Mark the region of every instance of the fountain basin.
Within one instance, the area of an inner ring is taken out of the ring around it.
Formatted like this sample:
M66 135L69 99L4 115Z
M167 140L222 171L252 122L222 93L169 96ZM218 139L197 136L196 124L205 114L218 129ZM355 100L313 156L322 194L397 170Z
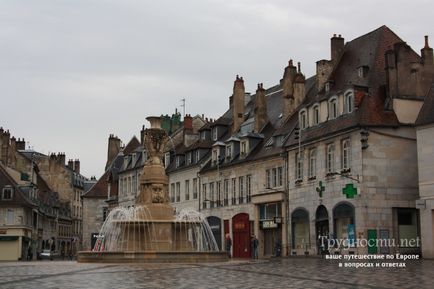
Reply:
M196 263L219 262L224 262L228 261L228 255L224 252L206 252L184 251L140 251L104 252L82 251L78 252L77 259L78 262L94 263Z

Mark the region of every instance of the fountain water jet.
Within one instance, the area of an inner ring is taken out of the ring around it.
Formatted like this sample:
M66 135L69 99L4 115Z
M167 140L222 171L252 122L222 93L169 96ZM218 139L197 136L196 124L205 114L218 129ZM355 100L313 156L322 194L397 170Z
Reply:
M176 214L174 208L169 204L168 179L162 161L164 150L169 139L166 132L161 127L161 117L148 117L147 119L151 124L151 128L145 130L144 142L148 156L140 178L140 192L136 200L136 206L128 208L119 207L112 210L108 216L102 227L97 241L92 251L83 251L78 253L77 261L82 262L193 262L224 261L228 259L226 253L220 252L211 230L204 216L195 210L182 210Z

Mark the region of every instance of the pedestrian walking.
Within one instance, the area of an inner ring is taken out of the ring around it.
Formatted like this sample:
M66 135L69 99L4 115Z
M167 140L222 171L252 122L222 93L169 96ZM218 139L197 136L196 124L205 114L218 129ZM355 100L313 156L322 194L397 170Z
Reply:
M225 242L225 246L226 252L229 258L231 258L231 253L232 241L229 234L226 234Z
M252 235L251 242L251 249L252 259L258 259L258 248L259 242L255 235Z

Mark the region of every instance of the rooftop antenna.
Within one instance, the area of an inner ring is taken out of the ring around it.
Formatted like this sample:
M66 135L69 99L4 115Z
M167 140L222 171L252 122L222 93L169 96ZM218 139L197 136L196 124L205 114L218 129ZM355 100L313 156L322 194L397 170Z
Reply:
M181 106L183 109L183 115L185 118L186 104L186 99L184 98L181 99L182 105Z

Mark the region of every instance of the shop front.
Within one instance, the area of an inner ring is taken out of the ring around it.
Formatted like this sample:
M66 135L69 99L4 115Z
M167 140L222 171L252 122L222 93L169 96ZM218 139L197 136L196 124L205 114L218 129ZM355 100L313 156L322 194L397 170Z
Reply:
M282 203L277 202L275 203L268 203L259 205L259 216L260 232L262 236L263 244L263 252L262 252L264 256L280 256L282 252L282 208L281 210Z

